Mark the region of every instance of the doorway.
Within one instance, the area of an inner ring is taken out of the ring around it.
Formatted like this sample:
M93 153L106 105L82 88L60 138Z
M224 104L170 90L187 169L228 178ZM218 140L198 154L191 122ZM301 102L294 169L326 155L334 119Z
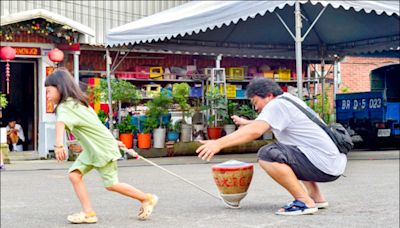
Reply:
M8 103L7 107L3 111L3 117L0 124L4 128L8 123L7 119L11 117L15 118L18 124L22 126L24 132L25 140L23 147L24 151L37 150L38 128L38 88L37 65L37 60L25 59L20 58L12 61L10 61L10 71L9 94L6 94L7 88L6 76L5 72L6 64L3 60L0 65L0 71L1 79L0 81L1 93L6 95Z

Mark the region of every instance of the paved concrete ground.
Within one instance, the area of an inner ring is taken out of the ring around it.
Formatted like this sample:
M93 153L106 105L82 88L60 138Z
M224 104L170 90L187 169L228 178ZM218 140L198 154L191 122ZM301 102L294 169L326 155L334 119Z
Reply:
M85 178L93 204L99 216L99 222L89 227L233 227L292 227L296 226L313 227L399 227L399 151L355 152L350 154L345 176L334 182L320 185L331 206L327 209L321 210L314 215L295 217L274 216L274 211L291 200L291 196L264 173L264 171L256 164L252 183L247 196L242 202L240 210L226 209L222 203L187 184L142 161L132 160L119 162L120 168L120 180L129 183L142 190L157 193L161 199L150 221L141 222L135 219L139 203L114 193L108 192L103 188L99 177L96 172L92 172ZM7 166L7 170L1 173L1 227L19 228L50 227L70 227L65 218L69 214L81 209L66 175L70 162L58 163L54 160L38 161L16 161ZM256 163L255 154L217 155L212 163L206 163L194 157L157 158L151 160L216 194L217 192L210 169L213 164L232 159ZM83 227L83 225L73 225L73 227Z

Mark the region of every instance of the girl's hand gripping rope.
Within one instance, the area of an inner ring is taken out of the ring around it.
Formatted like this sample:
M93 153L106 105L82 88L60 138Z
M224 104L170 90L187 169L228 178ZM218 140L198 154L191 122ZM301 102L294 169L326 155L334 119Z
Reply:
M126 148L125 146L119 148L121 149L121 150L128 154L136 159L139 159L139 155L135 150Z
M124 151L124 152L129 154L131 156L137 159L139 159L139 155L138 154L135 150L126 148L126 147L122 141L117 141L117 143L120 149Z
M139 155L135 150L131 149L124 148L122 149L126 152L124 153L128 153L128 154L136 159L139 159Z

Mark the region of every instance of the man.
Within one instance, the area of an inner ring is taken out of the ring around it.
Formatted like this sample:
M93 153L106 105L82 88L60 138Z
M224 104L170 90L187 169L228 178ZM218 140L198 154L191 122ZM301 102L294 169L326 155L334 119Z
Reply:
M6 128L7 134L7 142L9 146L10 151L23 151L23 144L25 141L25 139L22 127L20 126L22 125L17 124L15 118L11 118L10 117L9 122Z
M316 182L328 182L336 180L344 172L347 161L346 155L340 153L336 146L323 129L313 122L291 102L279 97L288 97L307 109L311 110L305 103L296 97L282 91L279 85L270 79L260 78L254 78L248 86L246 92L259 115L255 120L246 120L233 115L232 118L236 124L243 126L235 132L217 140L199 141L203 144L196 151L199 157L209 161L214 155L224 148L245 143L259 138L264 132L272 130L278 142L263 146L258 152L258 163L275 181L286 189L293 196L295 200L277 211L277 215L298 215L315 213L318 209L327 207L328 203L320 191ZM302 180L307 190L307 193L300 183L299 180Z

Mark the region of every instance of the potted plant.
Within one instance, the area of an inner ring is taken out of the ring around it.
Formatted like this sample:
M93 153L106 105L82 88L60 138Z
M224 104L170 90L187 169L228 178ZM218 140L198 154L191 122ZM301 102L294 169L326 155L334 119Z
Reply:
M217 139L221 137L222 135L222 127L217 127L217 126L213 124L215 124L215 115L210 115L208 119L208 126L207 130L208 138L211 139Z
M241 117L249 120L253 120L256 119L257 115L257 112L252 108L253 107L247 104L243 104L245 105L241 105L238 112L237 111L237 115ZM263 134L262 139L272 139L273 137L273 135L271 131L268 131Z
M142 123L141 122L139 118L139 127L141 123L142 125L143 123L143 131L137 134L138 142L138 148L145 149L147 149L151 147L151 130L158 127L158 121L155 117L151 116L146 116L146 117Z
M204 133L205 127L205 123L206 119L202 109L200 100L199 99L195 99L197 100L194 100L194 114L192 115L193 135L193 140L195 141L204 140L205 138L205 131Z
M168 125L168 129L167 138L168 141L177 141L179 137L179 132L181 128L181 123L180 121L176 121L175 123L170 122Z
M2 118L2 109L6 107L8 103L7 98L6 100L6 95L1 93L0 94L0 118Z
M217 86L212 87L207 93L206 96L208 103L205 107L209 112L208 122L208 126L207 131L209 139L217 139L221 137L222 133L222 118L226 115L227 109L226 107L227 101L225 97L220 91L219 86L215 85Z
M119 139L123 142L125 146L129 149L133 147L133 133L136 129L135 125L131 124L131 117L132 116L128 115L120 122L122 123L117 124L117 127L119 131Z
M237 114L238 115L243 118L250 120L254 120L257 116L257 112L249 105L247 104L243 104L245 105L241 105Z
M186 83L176 83L178 84L174 84L172 93L173 99L178 105L182 113L181 135L181 141L183 142L187 142L191 141L192 135L192 126L186 122L185 117L190 114L190 104L189 106L188 101L190 86Z
M9 150L9 148L7 143L6 136L4 139L5 141L0 143L0 157L1 155L5 164L9 164L10 163L9 154L8 156ZM6 98L6 95L0 92L0 120L2 117L2 109L4 109L8 104L8 102ZM1 135L2 134L4 134L4 137L6 134L6 129L4 128L0 128ZM1 138L3 138L2 136Z
M165 144L166 130L165 125L166 127L166 123L164 123L165 118L164 118L168 113L169 115L169 107L171 106L172 102L172 98L165 92L161 92L160 94L156 96L145 105L149 108L146 114L148 116L156 119L158 127L154 128L153 135L154 140L154 144L153 147L156 148L164 148Z
M117 102L118 106L118 119L121 120L120 116L121 104L124 103L130 103L130 104L138 102L142 97L140 93L135 86L131 83L124 80L111 79L111 98L113 102ZM99 101L103 102L108 101L108 85L106 80L101 80L99 85L95 86L92 88L88 87L87 92L94 102ZM112 107L111 113L116 107Z
M238 108L238 103L228 100L227 107L227 112L224 114L226 114L224 117L224 130L226 135L227 135L234 132L236 130L236 126L233 121L231 117L232 116L236 114L237 106Z

